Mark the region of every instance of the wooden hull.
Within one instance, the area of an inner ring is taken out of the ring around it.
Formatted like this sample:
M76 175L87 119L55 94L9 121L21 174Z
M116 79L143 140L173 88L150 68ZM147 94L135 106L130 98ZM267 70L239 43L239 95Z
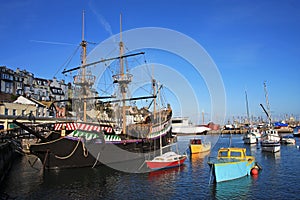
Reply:
M126 139L118 135L112 134L106 135L101 132L83 130L77 130L64 137L47 142L32 144L30 147L30 152L38 157L42 163L44 168L51 169L71 168L80 167L92 167L103 164L111 166L113 165L121 168L124 163L137 160L140 165L136 164L137 167L144 163L145 154L150 154L153 152L158 150L160 146L160 139L156 135L151 138L136 138ZM168 140L172 137L170 129L166 126L162 133L162 146L165 146L169 144ZM132 164L129 168L133 166Z
M238 161L228 160L228 162L227 163L224 159L223 161L225 162L209 163L209 164L213 171L213 173L216 182L220 182L232 180L243 177L249 175L250 175L251 170L255 165L255 159L254 159L250 161L246 160L242 160Z
M209 159L208 163L211 169L215 182L220 182L227 181L243 177L243 176L250 175L251 169L256 166L255 157L251 156L246 156L246 149L244 148L236 148L232 147L234 148L220 148L218 152L218 156L213 158L209 158Z

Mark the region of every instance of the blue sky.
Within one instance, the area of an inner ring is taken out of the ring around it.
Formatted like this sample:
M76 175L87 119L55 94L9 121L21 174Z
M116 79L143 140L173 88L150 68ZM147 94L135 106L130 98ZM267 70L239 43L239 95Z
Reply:
M124 1L82 0L62 1L54 0L50 1L28 0L1 1L0 36L1 45L0 64L14 69L18 67L34 73L37 77L50 78L54 76L61 79L62 66L69 56L73 53L81 39L81 13L84 8L86 12L86 40L98 43L119 32L119 13L123 14L123 31L143 27L159 27L171 29L182 33L194 39L205 49L217 66L223 80L226 94L226 110L227 118L246 115L245 98L245 89L248 95L250 113L255 116L265 116L258 104L265 103L263 81L267 82L269 97L273 117L289 115L300 117L300 108L299 104L300 94L299 82L300 76L300 5L300 1L240 1L236 0L220 1L183 0L165 1L158 0L144 1L132 0ZM197 94L201 101L199 110L204 110L208 119L210 114L210 97L203 81L198 79L193 81L199 81L195 87L202 87L203 94ZM159 57L156 61L152 56L152 62L163 62L163 57ZM199 116L199 113L186 113L185 115L195 115ZM172 60L165 62L172 66ZM178 66L174 65L175 70L180 70ZM172 57L165 54L165 59Z

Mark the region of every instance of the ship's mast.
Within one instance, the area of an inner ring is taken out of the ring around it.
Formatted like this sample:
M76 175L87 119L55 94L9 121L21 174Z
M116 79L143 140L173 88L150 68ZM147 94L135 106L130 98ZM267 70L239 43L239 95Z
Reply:
M82 59L81 63L82 65L86 65L86 53L87 43L84 38L84 12L83 10L82 17L82 41L80 45L81 45L82 49L82 56L81 54ZM87 95L86 92L84 92L84 96L83 111L83 121L86 122L86 117L87 103L86 99ZM84 91L86 91L86 83L85 85L86 79L85 81L86 70L84 67L82 70L82 79L83 87Z
M122 97L122 126L123 134L126 134L126 101L127 89L128 85L131 81L132 77L132 75L128 73L125 73L124 65L124 61L123 59L125 58L124 53L124 45L122 39L122 16L120 13L120 34L119 51L120 55L119 56L120 68L120 72L118 75L114 75L113 77L114 79L114 83L118 83Z
M95 80L95 76L91 75L90 71L87 72L85 66L88 64L86 63L87 57L87 42L84 37L85 30L84 29L85 21L84 16L85 18L85 13L83 10L82 15L82 40L80 44L81 48L81 66L75 69L80 69L80 73L78 75L74 76L74 83L76 86L77 93L79 91L78 97L82 99L83 99L83 114L82 119L85 123L87 120L87 102L88 96L90 93L90 87L94 84ZM82 108L82 104L78 103L78 107ZM74 71L72 70L74 69L70 70L68 71ZM81 119L81 114L80 117Z
M154 78L154 67L152 67L152 82L153 96L157 95L156 94L156 80ZM156 119L156 98L154 98L153 101L153 116L155 122Z

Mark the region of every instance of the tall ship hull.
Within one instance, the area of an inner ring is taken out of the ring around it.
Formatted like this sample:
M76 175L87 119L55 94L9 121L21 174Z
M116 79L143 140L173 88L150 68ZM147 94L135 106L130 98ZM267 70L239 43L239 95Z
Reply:
M131 126L132 132L127 135L115 134L112 127L80 123L76 123L78 128L69 134L63 137L49 141L33 144L30 147L30 152L38 157L42 163L44 168L49 169L55 169L81 167L94 167L98 165L117 165L126 162L134 161L141 163L149 156L159 150L160 144L160 135L162 138L162 146L166 146L172 141L170 120L166 120L165 122L152 128L152 132L147 132L151 129L144 128L144 132L139 131L138 134L145 134L145 136L136 134L136 133ZM141 129L140 125L137 129Z

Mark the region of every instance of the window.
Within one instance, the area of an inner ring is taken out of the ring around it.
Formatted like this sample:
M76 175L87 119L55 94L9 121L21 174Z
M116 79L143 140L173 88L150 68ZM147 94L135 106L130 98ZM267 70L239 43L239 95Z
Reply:
M11 114L15 116L16 114L16 109L13 109L13 114Z
M219 151L219 156L222 157L228 157L228 151L221 151L220 153Z
M231 156L234 157L241 157L241 152L233 152L235 151L231 152Z
M5 108L5 113L3 114L8 115L8 110L9 109Z

